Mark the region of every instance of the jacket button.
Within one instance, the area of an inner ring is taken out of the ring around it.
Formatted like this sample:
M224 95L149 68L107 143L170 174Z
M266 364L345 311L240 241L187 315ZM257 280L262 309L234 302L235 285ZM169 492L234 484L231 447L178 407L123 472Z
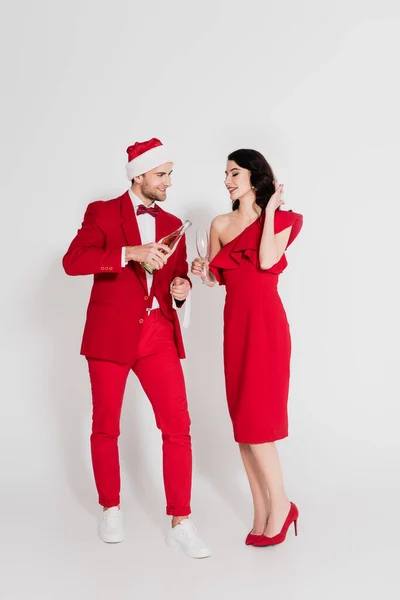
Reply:
M104 270L104 268L105 267L101 266L101 270Z
M106 270L110 269L106 266L105 269Z
M144 319L139 319L139 323L142 324L144 323Z
M144 296L144 300L147 301L148 300L148 296Z
M110 268L109 266L109 270L113 270L113 269L112 265Z

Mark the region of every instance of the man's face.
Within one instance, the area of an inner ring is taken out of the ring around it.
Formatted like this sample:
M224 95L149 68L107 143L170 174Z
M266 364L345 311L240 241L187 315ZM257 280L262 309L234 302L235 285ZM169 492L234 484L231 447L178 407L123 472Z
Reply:
M152 202L156 201L161 202L165 201L167 196L166 190L171 186L171 178L173 163L168 162L136 178L138 184L142 195Z

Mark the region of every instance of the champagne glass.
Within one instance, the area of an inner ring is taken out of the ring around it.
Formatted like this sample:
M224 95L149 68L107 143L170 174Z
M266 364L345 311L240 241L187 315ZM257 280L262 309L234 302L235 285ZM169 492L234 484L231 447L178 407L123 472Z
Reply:
M207 270L206 264L209 259L210 246L209 241L209 235L208 230L197 230L196 235L196 243L197 251L199 256L202 261L202 276L201 274L202 283L208 285L211 283L208 279Z

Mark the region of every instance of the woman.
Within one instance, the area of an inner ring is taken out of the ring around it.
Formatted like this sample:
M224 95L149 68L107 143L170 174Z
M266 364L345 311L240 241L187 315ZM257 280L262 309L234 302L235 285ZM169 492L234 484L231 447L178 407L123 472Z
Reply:
M216 217L210 226L210 263L195 258L191 270L193 274L203 276L206 271L209 283L225 285L227 291L224 314L224 365L227 398L235 439L238 443L252 493L254 508L253 528L246 539L246 545L263 546L275 545L284 541L289 526L294 523L297 536L298 509L286 496L275 441L288 436L287 406L289 383L291 342L288 321L277 290L278 276L288 266L284 252L298 234L302 226L302 216L296 213L280 210L283 202L283 186L276 183L271 167L258 151L242 149L233 152L228 158L225 183L232 202L232 212Z

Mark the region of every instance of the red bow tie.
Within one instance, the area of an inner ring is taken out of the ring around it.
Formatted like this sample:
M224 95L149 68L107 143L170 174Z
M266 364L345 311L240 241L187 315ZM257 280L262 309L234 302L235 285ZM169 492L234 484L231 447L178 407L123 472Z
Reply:
M137 215L145 214L149 214L154 217L155 217L159 214L160 210L159 206L155 204L154 203L153 207L149 207L149 208L142 204L139 204L138 208L137 209Z

